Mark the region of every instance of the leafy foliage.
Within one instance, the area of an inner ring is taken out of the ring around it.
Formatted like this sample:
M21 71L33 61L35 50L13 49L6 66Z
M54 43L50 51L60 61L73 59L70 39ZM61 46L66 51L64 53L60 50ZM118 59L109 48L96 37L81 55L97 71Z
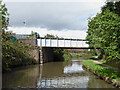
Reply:
M104 10L108 9L112 12L116 13L116 14L120 15L120 1L118 2L114 2L116 1L112 2L107 2L105 6L102 7L102 11L104 12Z
M0 23L2 23L2 29L7 29L7 27L9 23L9 15L7 11L7 8L6 8L4 3L3 5L1 0L0 1L0 15L1 19L0 17Z
M35 32L32 31L30 35L28 35L30 36L26 38L33 39L40 38L40 37L39 33Z
M22 43L17 42L15 43L14 43L9 40L7 41L2 43L2 66L3 72L6 71L10 71L12 67L13 69L15 67L22 66L31 64L35 64L37 62L32 58L34 57L31 57L28 53L29 50L33 49L33 48L29 46Z
M54 38L58 39L60 37L52 35L50 34L48 34L43 38Z
M120 8L119 5L120 7L120 2L114 5L117 5L116 8L117 9L116 11L109 6L113 3L111 2L109 3L105 6L102 8L102 12L97 14L95 17L91 18L90 17L88 22L88 27L89 27L87 32L88 34L86 38L89 42L88 43L91 47L98 48L102 48L98 51L100 51L102 55L102 58L104 55L104 58L108 61L115 60L120 61L120 42L119 44L120 38L120 17L118 11Z
M7 11L7 8L6 8L4 3L3 5L1 0L0 3L0 15L1 16L0 20L1 18L0 22L2 25L1 24L2 31L1 29L0 33L2 33L2 69L3 73L5 71L10 71L11 69L12 68L20 66L32 64L36 63L37 62L33 59L34 58L30 56L27 52L28 51L31 49L34 49L30 47L31 46L25 45L24 44L17 41L13 43L11 39L9 37L9 33L4 31L6 30L9 23L9 15Z

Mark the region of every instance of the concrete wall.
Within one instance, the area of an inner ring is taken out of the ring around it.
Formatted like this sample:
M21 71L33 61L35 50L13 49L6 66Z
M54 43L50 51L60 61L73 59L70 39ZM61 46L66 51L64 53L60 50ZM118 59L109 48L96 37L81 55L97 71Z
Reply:
M38 45L37 44L37 40L35 39L20 39L18 40L26 44L28 44L34 46Z

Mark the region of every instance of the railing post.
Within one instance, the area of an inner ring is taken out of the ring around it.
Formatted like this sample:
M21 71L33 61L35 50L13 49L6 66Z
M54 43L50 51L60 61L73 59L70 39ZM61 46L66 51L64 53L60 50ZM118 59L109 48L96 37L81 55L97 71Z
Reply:
M57 38L57 48L59 46L59 42Z
M83 46L83 39L82 41L82 48Z
M50 47L52 47L52 43L50 38Z
M70 41L70 48L71 46L71 39Z
M45 39L45 48L46 46L46 37Z
M64 40L64 48L65 46L65 38Z

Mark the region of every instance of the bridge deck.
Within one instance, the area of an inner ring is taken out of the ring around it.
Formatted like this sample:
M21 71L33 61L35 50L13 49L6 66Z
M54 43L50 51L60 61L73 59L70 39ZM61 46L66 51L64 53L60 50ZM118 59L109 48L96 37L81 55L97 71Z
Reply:
M43 38L41 37L36 39L45 39L58 40L68 40L77 41L75 40L80 41L87 41L84 39L74 39L62 38Z
M43 46L42 48L50 48L63 49L95 49L92 47L47 47Z

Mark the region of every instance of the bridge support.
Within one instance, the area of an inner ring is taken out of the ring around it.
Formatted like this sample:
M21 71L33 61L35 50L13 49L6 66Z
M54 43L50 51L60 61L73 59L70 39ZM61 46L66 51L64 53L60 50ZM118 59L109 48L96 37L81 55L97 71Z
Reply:
M43 56L42 47L39 51L39 63L42 64L43 64Z
M41 48L39 51L39 57L40 55L39 62L40 64L44 64L42 63L53 61L54 59L53 49L52 48L42 47Z

